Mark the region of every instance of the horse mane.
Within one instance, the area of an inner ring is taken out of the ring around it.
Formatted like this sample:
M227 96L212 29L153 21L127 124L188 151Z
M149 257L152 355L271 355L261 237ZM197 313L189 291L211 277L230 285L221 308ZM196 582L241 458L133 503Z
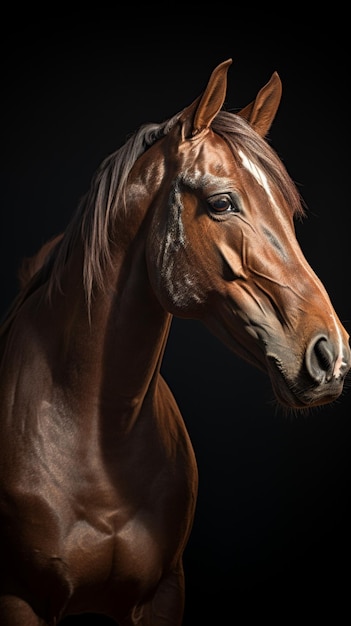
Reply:
M62 270L72 251L78 238L82 241L84 249L83 280L88 306L90 307L93 289L95 285L100 289L104 289L104 275L106 267L111 263L110 248L110 224L114 222L117 211L127 210L126 191L129 175L137 159L158 140L168 134L178 119L179 113L160 124L150 123L142 126L128 139L124 145L104 159L92 178L90 188L85 196L81 200L75 213L66 230L54 262L49 284L49 294L55 285L59 284Z
M18 274L21 289L0 322L0 336L5 334L23 303L40 287L46 283L47 288L46 292L49 298L56 286L60 288L60 281L63 270L78 240L82 241L84 250L83 281L89 310L94 283L100 288L104 288L104 270L107 263L111 262L109 242L109 225L115 216L117 209L126 208L126 189L129 174L137 159L158 140L168 134L179 118L180 112L161 124L150 123L142 125L137 131L133 133L121 147L104 159L92 178L89 190L82 198L64 233L50 241L58 241L53 245L39 268L35 271L37 254L33 259L24 259ZM34 273L30 276L32 269Z
M49 298L55 286L59 287L62 271L79 239L82 243L84 250L83 273L83 282L89 311L94 287L104 289L104 272L111 260L109 234L116 212L127 208L126 191L130 171L137 160L145 151L157 141L168 134L180 117L181 112L160 124L144 124L121 147L104 159L92 178L89 190L81 200L64 234L58 237L58 242L50 251L44 263L19 293L2 324L0 335L4 332L22 304L37 289L46 282ZM240 150L247 155L256 166L262 169L267 177L280 191L291 211L293 216L303 216L304 214L299 193L281 160L265 139L261 138L241 116L222 109L212 123L212 129L225 140L236 158Z

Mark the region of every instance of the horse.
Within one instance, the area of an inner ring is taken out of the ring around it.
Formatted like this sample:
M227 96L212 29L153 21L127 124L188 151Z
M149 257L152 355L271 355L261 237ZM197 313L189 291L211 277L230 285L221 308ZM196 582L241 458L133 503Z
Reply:
M104 159L64 231L33 259L1 327L0 462L1 559L0 564L0 622L2 626L55 626L68 616L89 613L101 614L123 626L180 626L183 620L186 590L183 555L191 533L198 491L198 471L193 447L178 405L160 370L173 317L200 320L230 351L266 373L281 409L302 412L334 401L341 396L351 363L349 337L333 307L325 288L306 260L295 234L295 221L305 213L300 193L267 138L281 99L282 85L276 71L251 103L234 113L224 109L231 58L215 66L202 93L181 111L160 124L143 124L121 147Z

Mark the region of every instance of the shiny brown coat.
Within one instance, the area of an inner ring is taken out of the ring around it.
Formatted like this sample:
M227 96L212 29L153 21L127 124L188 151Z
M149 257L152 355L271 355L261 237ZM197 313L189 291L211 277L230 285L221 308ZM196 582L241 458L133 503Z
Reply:
M340 395L351 360L348 339L324 288L303 256L294 233L294 215L303 214L298 195L282 164L264 138L276 114L281 94L280 80L276 72L251 104L237 114L222 111L229 60L215 68L201 97L166 123L142 128L125 145L101 164L89 191L66 229L27 270L23 287L0 333L0 551L0 626L54 626L65 616L90 611L112 617L121 626L181 626L184 603L183 553L191 531L197 495L197 467L190 439L173 395L159 372L173 315L199 319L232 350L268 373L279 403L297 410L333 401Z

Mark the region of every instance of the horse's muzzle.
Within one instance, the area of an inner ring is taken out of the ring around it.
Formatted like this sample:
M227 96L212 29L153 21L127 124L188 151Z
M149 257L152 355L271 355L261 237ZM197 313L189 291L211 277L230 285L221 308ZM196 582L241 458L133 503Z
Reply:
M346 376L351 369L351 354L349 344L339 340L335 341L322 334L317 334L307 345L304 358L298 370L291 364L294 360L289 353L282 354L280 350L271 350L267 357L267 368L277 400L283 406L294 409L304 409L322 405L335 401L342 393Z

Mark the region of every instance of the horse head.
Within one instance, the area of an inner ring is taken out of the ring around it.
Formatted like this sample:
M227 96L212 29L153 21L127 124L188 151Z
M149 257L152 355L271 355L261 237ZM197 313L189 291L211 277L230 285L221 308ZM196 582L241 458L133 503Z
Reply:
M303 215L300 197L284 166L266 139L281 99L281 81L276 71L251 103L236 114L222 111L226 95L228 59L214 70L203 94L182 111L168 136L163 141L163 188L156 201L147 246L147 258L151 282L159 299L168 311L178 317L190 317L199 319L232 350L247 361L268 373L278 401L283 405L294 408L305 408L334 401L341 394L345 378L351 364L348 334L339 320L323 285L304 257L296 237L294 218Z

